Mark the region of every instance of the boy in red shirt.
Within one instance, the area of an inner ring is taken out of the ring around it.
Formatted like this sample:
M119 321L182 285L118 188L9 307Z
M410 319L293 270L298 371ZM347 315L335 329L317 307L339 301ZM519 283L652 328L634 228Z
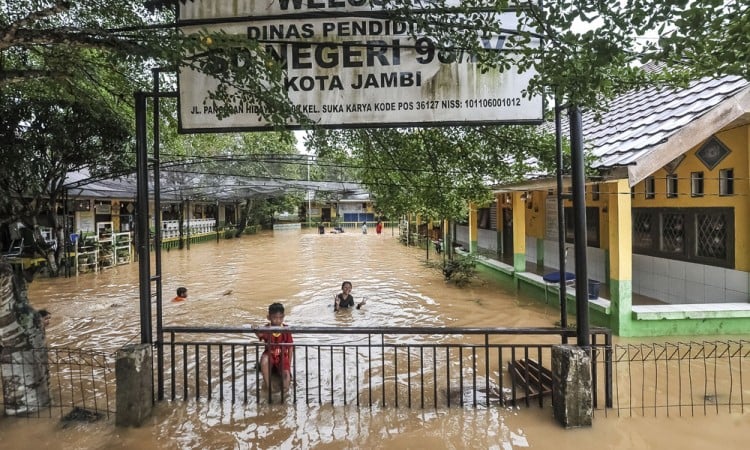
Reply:
M261 357L261 370L264 380L265 387L269 390L272 371L281 375L283 390L285 391L289 388L291 381L291 362L293 358L292 336L290 333L274 332L255 333L258 338L266 343L265 349ZM268 308L268 323L264 326L269 327L283 327L288 325L283 323L284 317L284 306L280 303L273 303Z

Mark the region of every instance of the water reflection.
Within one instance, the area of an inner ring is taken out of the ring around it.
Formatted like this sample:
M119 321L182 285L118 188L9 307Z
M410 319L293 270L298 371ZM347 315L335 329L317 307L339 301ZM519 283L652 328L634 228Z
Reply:
M401 246L389 235L348 233L323 235L286 231L192 246L191 250L164 252L164 323L171 325L263 325L268 304L278 300L287 306L287 322L296 326L552 326L558 319L558 311L520 297L515 293L483 280L461 290L444 282L440 273L423 265L424 251ZM116 429L111 422L60 428L55 420L23 420L0 418L0 436L4 448L121 448L126 449L159 448L435 448L578 448L711 448L720 443L724 449L743 448L750 415L686 418L620 419L598 417L592 430L562 431L552 419L550 409L451 409L391 408L294 404L251 406L213 401L161 402L147 425L139 429ZM35 307L52 310L53 320L48 330L49 345L111 351L139 339L137 267L136 263L70 279L38 280L30 286L30 298ZM334 313L331 302L344 279L353 282L355 299L368 298L365 308ZM175 304L169 302L178 286L189 287L189 300Z

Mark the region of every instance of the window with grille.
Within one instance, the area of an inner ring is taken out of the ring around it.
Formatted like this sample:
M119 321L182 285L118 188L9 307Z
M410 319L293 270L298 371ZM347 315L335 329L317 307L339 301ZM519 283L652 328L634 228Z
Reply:
M647 210L638 212L634 210L633 219L633 245L634 249L650 249L654 244L654 239L652 229L655 216L652 211Z
M600 235L599 212L599 207L586 207L586 224L587 246L599 248L600 244L599 233ZM566 207L564 211L565 216L566 238L566 242L570 243L574 243L575 228L573 208L571 207Z
M697 255L701 257L721 259L726 259L727 255L727 219L724 214L697 214L697 224L696 222L698 236L697 243Z
M660 250L665 253L681 255L685 253L685 214L681 213L663 213L661 219L662 223L661 229Z
M725 196L734 194L734 189L733 182L734 180L733 169L724 169L720 170L719 177L719 191L720 195Z
M703 172L691 172L691 196L696 197L700 197L704 195L704 176Z
M666 178L666 194L667 198L676 198L678 195L678 178L676 174L669 174Z
M734 208L633 208L633 249L634 253L687 261L730 268L734 268Z
M645 194L645 198L648 199L654 199L655 197L655 179L652 175L651 177L646 178L644 182Z

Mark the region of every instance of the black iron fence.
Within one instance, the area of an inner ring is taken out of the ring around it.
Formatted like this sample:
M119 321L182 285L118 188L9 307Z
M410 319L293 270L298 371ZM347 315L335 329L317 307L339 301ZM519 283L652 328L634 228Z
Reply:
M258 368L264 346L254 335L255 330L268 331L274 329L165 327L166 342L158 356L157 389L158 397L176 400L203 399L249 403L284 401L324 404L355 404L359 406L414 407L472 406L476 407L529 405L533 402L542 406L551 393L551 348L562 340L560 328L324 328L283 328L294 336L292 365L293 383L287 393L278 387L264 390L262 376ZM605 405L611 405L611 365L597 360L594 369L595 403L599 405L599 385L605 399ZM594 347L602 350L593 353L594 359L610 356L606 346L612 343L609 330L597 329L592 332ZM573 332L565 332L572 339Z
M750 341L742 340L652 343L633 345L617 345L612 348L614 374L613 383L613 410L605 414L615 413L619 416L687 416L726 413L743 413L750 409ZM599 366L603 364L602 359L597 359Z
M114 355L96 351L65 348L43 348L10 353L8 348L3 350L1 361L2 396L0 397L3 413L27 417L60 417L66 420L92 421L104 417L108 417L115 412L115 364ZM39 389L34 386L35 382L46 383L48 389ZM44 373L45 363L47 368L46 377Z
M344 328L287 328L294 335L293 384L285 393L278 385L266 390L257 366L264 349L252 329L169 327L164 330L170 340L163 345L162 371L156 371L157 396L162 399L185 400L218 400L255 406L273 402L417 408L551 406L551 348L560 341L560 329ZM606 329L592 331L592 385L595 410L605 416L688 416L746 412L750 406L750 341L740 340L612 345ZM57 417L70 420L95 420L115 413L114 354L61 347L28 351L23 356L2 354L2 411L26 417ZM47 358L49 398L38 398L18 381L30 379L36 369L33 362Z

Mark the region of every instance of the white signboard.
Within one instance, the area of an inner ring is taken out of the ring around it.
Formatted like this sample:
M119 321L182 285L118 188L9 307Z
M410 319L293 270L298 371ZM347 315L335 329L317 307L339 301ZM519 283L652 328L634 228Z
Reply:
M95 219L94 216L94 211L80 211L76 212L77 218L77 224L76 231L90 232L94 232Z
M548 196L545 201L545 239L550 240L557 241L559 236L558 223L558 205L556 196Z
M411 36L413 24L372 16L320 17L320 12L348 12L370 8L367 2L357 0L320 2L310 1L247 0L235 2L188 2L180 7L181 29L188 35L206 29L262 41L266 50L286 67L284 83L290 101L310 118L325 127L350 126L378 127L441 124L528 123L542 120L542 97L526 98L521 94L536 71L518 72L514 70L481 72L471 54L460 52L441 52L435 43L423 36L415 41ZM208 99L208 93L219 85L216 79L196 71L184 69L179 72L180 124L183 131L234 129L264 129L270 127L258 105L238 103L230 106L231 115L222 119L217 118L218 106ZM194 20L249 16L265 19L214 24L188 25ZM506 35L486 38L481 44L487 49L500 50L505 49ZM497 15L505 29L515 29L517 21L514 11ZM318 13L317 17L299 18L301 12ZM288 14L292 10L297 16L274 18L278 14Z

